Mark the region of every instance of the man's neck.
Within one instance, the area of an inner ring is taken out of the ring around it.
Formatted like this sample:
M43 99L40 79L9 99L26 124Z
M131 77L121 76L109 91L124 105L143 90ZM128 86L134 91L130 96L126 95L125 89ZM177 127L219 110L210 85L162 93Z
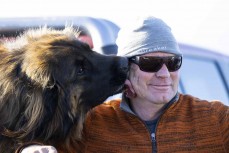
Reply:
M136 100L132 100L130 103L131 110L135 112L137 116L139 116L142 120L147 121L154 120L156 119L162 114L164 106L167 104L165 103L159 104L151 103L153 102L144 101L140 101L140 102Z

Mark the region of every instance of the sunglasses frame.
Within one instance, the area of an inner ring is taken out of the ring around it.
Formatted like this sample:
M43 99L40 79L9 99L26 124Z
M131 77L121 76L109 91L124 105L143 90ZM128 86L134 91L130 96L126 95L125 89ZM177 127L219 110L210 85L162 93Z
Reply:
M156 72L160 70L164 63L169 71L170 72L174 72L180 69L180 68L182 64L182 56L180 55L176 55L174 56L136 56L129 58L129 62L134 63L139 66L140 70L144 71L145 72ZM154 71L155 70L147 70L143 68L142 69L141 60L142 58L144 61L144 58L151 58L156 60L160 60L162 62L158 63L161 65ZM173 70L171 70L169 66L168 65L168 64L172 58L180 58L180 65L178 67Z

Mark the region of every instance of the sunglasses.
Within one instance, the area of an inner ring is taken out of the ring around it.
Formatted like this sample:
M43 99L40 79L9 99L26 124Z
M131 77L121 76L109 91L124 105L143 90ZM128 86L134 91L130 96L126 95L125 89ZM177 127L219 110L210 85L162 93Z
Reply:
M156 72L160 70L162 68L163 64L165 64L169 71L169 72L173 72L178 70L181 67L182 63L182 56L179 56L178 55L174 56L159 57L151 56L135 56L129 59L129 63L130 62L137 64L139 66L140 70L147 72Z

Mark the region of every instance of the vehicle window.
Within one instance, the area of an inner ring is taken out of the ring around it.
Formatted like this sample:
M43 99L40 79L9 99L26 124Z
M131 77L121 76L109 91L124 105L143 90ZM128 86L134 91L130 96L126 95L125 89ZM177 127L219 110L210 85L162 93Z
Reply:
M221 63L222 70L225 77L226 82L227 82L229 88L229 60L226 61Z
M228 95L225 85L224 80L223 82L222 77L219 72L218 68L216 64L213 60L207 60L195 58L186 57L185 59L184 57L183 64L181 70L181 81L183 85L182 88L184 88L184 93L190 94L197 97L208 100L219 100L228 105L229 98Z

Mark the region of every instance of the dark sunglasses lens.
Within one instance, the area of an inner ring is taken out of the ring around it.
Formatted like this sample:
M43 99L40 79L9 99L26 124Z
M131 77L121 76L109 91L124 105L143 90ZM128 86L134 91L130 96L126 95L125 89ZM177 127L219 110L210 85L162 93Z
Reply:
M169 56L168 59L166 63L166 65L169 71L171 72L176 71L181 67L182 61L182 57L180 56L174 56L170 58Z
M163 64L166 64L167 67L170 72L177 71L181 66L182 62L182 58L181 56L177 56L161 57L143 56L139 58L139 64L138 62L139 67L142 71L149 72L156 72L160 70Z
M156 72L161 68L163 64L163 60L161 58L147 57L140 57L139 62L139 66L142 71L149 72Z

